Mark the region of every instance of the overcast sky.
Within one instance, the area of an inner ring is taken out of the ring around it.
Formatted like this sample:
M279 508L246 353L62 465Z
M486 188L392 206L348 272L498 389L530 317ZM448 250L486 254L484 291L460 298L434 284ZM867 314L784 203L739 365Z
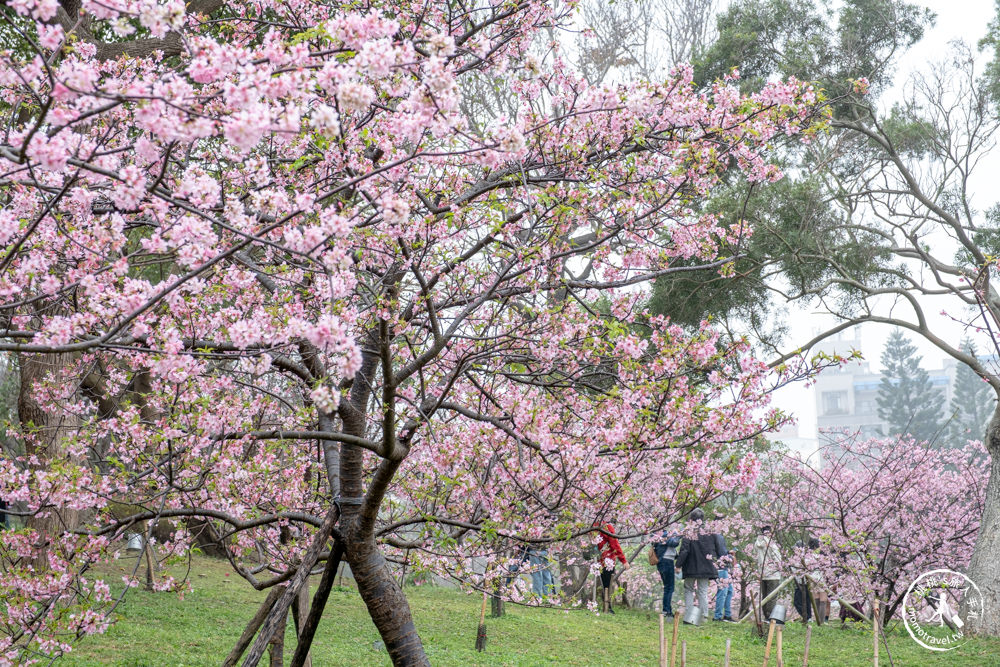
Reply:
M937 14L936 23L921 43L901 60L896 80L901 85L913 71L918 71L930 62L942 60L948 56L950 42L959 38L974 46L985 33L988 23L992 20L996 10L992 0L934 0L921 3ZM815 434L815 396L813 388L789 387L775 395L775 404L798 418L800 436L809 437ZM1000 170L1000 155L987 164L981 165L973 182L977 208L986 209L1000 198L1000 189L996 184L996 175ZM835 322L832 318L805 309L790 312L794 341L806 341ZM874 369L879 369L879 356L891 329L884 325L861 325L861 351ZM954 299L925 300L924 308L932 317L935 330L945 333L947 338L961 339L962 329L939 314L942 310L955 307ZM924 368L939 368L945 356L934 346L915 336L910 337L924 358Z

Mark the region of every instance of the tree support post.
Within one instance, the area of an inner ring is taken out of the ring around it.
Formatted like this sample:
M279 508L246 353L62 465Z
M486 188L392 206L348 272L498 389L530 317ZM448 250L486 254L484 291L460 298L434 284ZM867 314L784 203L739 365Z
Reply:
M773 599L790 583L794 581L794 577L788 577L779 584L777 588L759 602L759 607L762 609L765 604ZM751 610L751 612L746 613L743 617L738 620L737 623L741 623L752 615L755 611Z

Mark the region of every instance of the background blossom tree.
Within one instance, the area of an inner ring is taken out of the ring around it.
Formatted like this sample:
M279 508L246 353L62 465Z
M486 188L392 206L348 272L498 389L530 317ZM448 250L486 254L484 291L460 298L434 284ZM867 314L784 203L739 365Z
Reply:
M748 511L760 524L771 523L783 544L785 575L817 573L827 588L849 602L864 601L868 610L873 597L879 598L885 622L898 611L908 586L922 573L939 567L962 571L968 567L976 539L989 473L989 460L981 443L974 442L963 448L944 449L907 438L862 439L847 434L821 449L809 462L784 455L776 465L765 464L757 492L751 495L752 503ZM807 544L811 536L821 541L818 551L791 547L797 541Z
M591 532L594 520L617 514L621 533L647 532L679 508L754 481L758 463L737 445L781 420L767 408L768 370L740 342L723 344L707 323L688 332L645 311L650 280L695 266L729 273L733 257L719 253L753 231L700 213L699 203L730 167L756 182L781 177L762 155L773 137L815 131L817 92L794 79L742 96L729 79L700 94L683 68L664 81L594 88L543 37L567 18L545 2L396 4L359 9L353 4L21 1L10 4L0 76L2 211L0 215L0 350L18 354L22 381L19 411L25 455L0 465L0 495L16 503L27 527L0 537L4 660L59 654L77 637L106 628L109 587L86 571L109 556L126 530L175 520L166 554L187 554L190 519L208 523L238 573L258 589L283 586L246 658L254 665L317 565L324 562L322 582L300 629L295 663L305 655L339 562L346 561L394 663L427 664L409 608L384 559L407 554L468 580L473 555L491 566L507 543L562 541ZM506 80L514 111L482 127L463 114L460 81ZM167 578L155 582L161 590L183 586Z

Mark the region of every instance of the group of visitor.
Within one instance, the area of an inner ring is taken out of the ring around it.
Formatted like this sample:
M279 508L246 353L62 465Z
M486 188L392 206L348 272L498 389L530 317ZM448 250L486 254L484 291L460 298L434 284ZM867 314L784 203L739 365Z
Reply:
M686 609L698 608L697 618L708 617L710 581L717 581L713 620L733 622L732 612L734 555L730 553L725 537L719 532L706 532L683 536L679 530L664 530L653 544L649 559L656 567L662 582L662 614L673 617L672 602L678 577L683 580L683 596ZM755 567L753 578L760 582L759 597L763 619L769 618L774 608L777 596L772 595L780 584L782 556L770 525L762 525L749 552ZM819 541L811 537L807 545L798 542L796 553L804 556L802 567L795 568L800 572L795 578L794 607L806 621L818 614L829 619L830 599L823 590L814 590L813 582L819 580L819 573L810 569L806 563L806 555L819 549ZM629 569L629 562L609 522L594 523L598 535L586 558L599 558L604 607L608 613L614 613L611 603L611 588L618 562L625 569ZM549 553L544 547L523 545L511 574L529 562L533 593L541 597L553 595L556 587L549 565ZM705 520L705 512L698 507L688 514L688 522L696 526Z
M698 533L696 537L684 537L678 532L664 531L651 550L663 584L662 614L673 617L672 602L677 574L683 577L685 609L697 607L699 611L695 618L707 616L709 584L713 579L718 581L713 617L714 621L733 621L731 610L733 587L730 573L734 560L721 533ZM780 585L782 557L770 525L762 525L750 551L755 566L754 577L760 581L759 599L763 619L769 618L774 610L777 596L772 595ZM821 579L819 572L808 566L808 554L818 552L820 544L816 538L809 538L808 547L802 542L796 543L796 553L802 556L802 563L795 578L794 607L801 617L807 621L819 614L822 620L829 620L831 602L827 593L812 585ZM706 518L700 507L689 514L688 521L697 524Z
M616 538L613 526L608 523L598 523L593 526L599 529L599 541L596 546L594 556L598 556L602 565L600 575L604 598L607 603L607 611L613 614L610 592L617 562L621 562L624 569L629 569L629 563L619 542ZM525 562L529 562L532 584L532 592L539 597L549 596L555 594L555 581L550 569L549 553L545 548L526 544L521 546L507 580L507 584L521 568Z
M653 544L653 552L663 586L662 613L667 616L673 616L672 601L677 573L683 578L685 608L691 609L697 596L697 606L702 615L707 615L710 580L719 580L719 585L716 593L714 621L733 621L731 610L733 590L730 568L732 558L723 535L719 533L699 533L696 538L684 538L678 533L664 531L658 541ZM704 512L699 508L690 512L689 521L696 522L704 521Z

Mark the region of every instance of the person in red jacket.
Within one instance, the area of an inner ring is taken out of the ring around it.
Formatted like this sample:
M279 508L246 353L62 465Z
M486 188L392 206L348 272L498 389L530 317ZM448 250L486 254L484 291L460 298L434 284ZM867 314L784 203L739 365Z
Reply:
M610 588L615 569L615 561L620 560L626 570L630 566L618 541L614 536L615 532L610 523L606 523L602 526L596 523L594 525L602 530L598 547L600 552L601 566L601 579L605 604L608 612L614 614L611 604Z

